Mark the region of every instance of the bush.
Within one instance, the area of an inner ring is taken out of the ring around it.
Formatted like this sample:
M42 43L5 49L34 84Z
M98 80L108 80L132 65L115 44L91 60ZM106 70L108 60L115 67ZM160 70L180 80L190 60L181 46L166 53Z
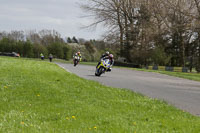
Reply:
M169 62L171 58L171 56L169 56L165 53L164 48L160 47L156 47L152 52L151 56L154 63L155 64L159 65L163 65L163 66L169 63Z
M197 63L196 67L195 67L197 72L200 73L200 62L198 63Z
M25 57L29 57L29 58L33 57L34 53L33 55L33 44L29 41L25 41L27 42L23 42L23 56Z
M47 47L49 54L53 54L54 57L58 58L63 59L64 55L63 48L63 44L58 42L56 42L51 44Z
M71 58L72 52L72 48L70 46L66 45L63 47L64 57L65 60L69 60Z
M48 52L45 46L44 46L40 44L34 44L33 49L35 59L36 58L40 58L40 54L43 53L44 57L47 58L48 56Z
M0 40L0 52L15 52L16 48L16 44L15 41L8 38L2 38L4 39Z

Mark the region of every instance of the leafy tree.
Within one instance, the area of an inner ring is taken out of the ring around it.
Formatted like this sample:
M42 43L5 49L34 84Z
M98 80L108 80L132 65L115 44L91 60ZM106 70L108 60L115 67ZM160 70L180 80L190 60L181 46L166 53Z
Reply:
M195 67L197 72L200 73L200 63L197 63Z
M72 41L70 37L67 38L67 43L72 43Z
M16 52L20 54L20 56L24 56L23 55L24 51L23 53L24 49L24 42L22 41L18 41L16 45Z
M3 38L0 42L0 51L3 52L14 52L16 49L15 41L8 38Z
M79 43L75 36L72 38L72 42L75 43Z
M54 43L51 44L47 47L48 51L49 54L53 54L53 56L58 58L63 59L64 55L63 48L63 44L61 43L56 43L58 42Z
M168 64L170 60L171 56L167 56L164 50L164 48L160 47L156 47L152 52L151 56L152 58L153 63L157 65L162 65L163 66Z
M39 58L41 53L43 53L43 54L45 58L48 57L48 52L46 47L40 44L35 44L34 43L33 48L34 57Z
M29 58L33 57L34 53L33 55L33 45L29 40L25 42L23 42L23 56L25 57L29 57Z
M90 42L88 41L84 43L84 44L86 48L89 52L89 53L93 54L95 52L95 48L93 44Z
M87 41L83 38L79 38L78 41L80 44L83 44Z
M69 46L65 44L63 47L64 57L63 59L68 60L71 58L72 52L72 48Z
M88 41L84 43L85 47L90 54L90 56L92 60L93 62L94 60L94 54L96 51L96 50L94 46L91 42L90 40L90 42Z

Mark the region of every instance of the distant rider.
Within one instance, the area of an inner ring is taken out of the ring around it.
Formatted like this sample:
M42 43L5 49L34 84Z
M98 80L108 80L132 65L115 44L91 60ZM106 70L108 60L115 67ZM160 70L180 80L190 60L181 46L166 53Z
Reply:
M73 57L74 60L76 58L74 57L79 57L79 61L83 60L82 59L81 53L79 52L75 53L75 55Z
M42 61L43 59L44 61L44 56L42 52L40 55Z
M52 54L49 54L49 61L52 62L53 56Z

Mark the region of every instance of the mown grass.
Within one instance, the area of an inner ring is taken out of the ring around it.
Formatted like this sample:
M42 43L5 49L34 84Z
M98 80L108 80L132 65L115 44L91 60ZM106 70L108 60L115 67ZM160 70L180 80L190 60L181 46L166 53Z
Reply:
M162 74L166 74L166 75L178 77L192 80L199 81L200 81L200 73L191 73L179 72L175 72L163 71L155 70L141 69L132 68L133 70L144 71L149 72L153 72Z
M200 118L177 109L161 101L143 96L124 89L118 89L104 86L98 83L80 78L63 70L63 69L52 63L41 61L4 57L0 57L0 132L4 133L9 132L20 133L24 132L31 133L43 132L68 133L91 133L95 132L110 133L146 133L165 132L196 133L200 132Z

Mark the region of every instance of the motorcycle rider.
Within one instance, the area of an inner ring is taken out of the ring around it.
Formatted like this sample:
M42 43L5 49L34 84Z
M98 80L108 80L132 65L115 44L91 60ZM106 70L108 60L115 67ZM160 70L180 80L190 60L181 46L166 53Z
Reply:
M40 55L42 61L43 59L44 61L44 56L42 52Z
M111 65L110 66L110 67L106 70L110 72L114 63L114 58L113 54L109 54L109 55L102 58L103 60L108 59L109 59Z
M83 60L82 59L81 53L79 52L75 53L75 55L73 57L74 60L77 55L79 57L79 61Z
M109 51L106 51L101 57L101 59L107 56L109 56Z
M100 58L100 60L97 65L96 68L101 64L101 60L105 57L109 56L109 51L107 51L103 54L102 55Z
M53 56L52 54L49 54L49 61L52 62Z
M101 60L96 67L97 68L100 64L102 60L109 59L111 66L110 64L110 69L109 67L107 71L111 71L112 67L114 63L114 58L113 54L109 54L108 50L106 53L101 56Z
M81 62L82 58L82 57L80 52L77 52L77 53Z

